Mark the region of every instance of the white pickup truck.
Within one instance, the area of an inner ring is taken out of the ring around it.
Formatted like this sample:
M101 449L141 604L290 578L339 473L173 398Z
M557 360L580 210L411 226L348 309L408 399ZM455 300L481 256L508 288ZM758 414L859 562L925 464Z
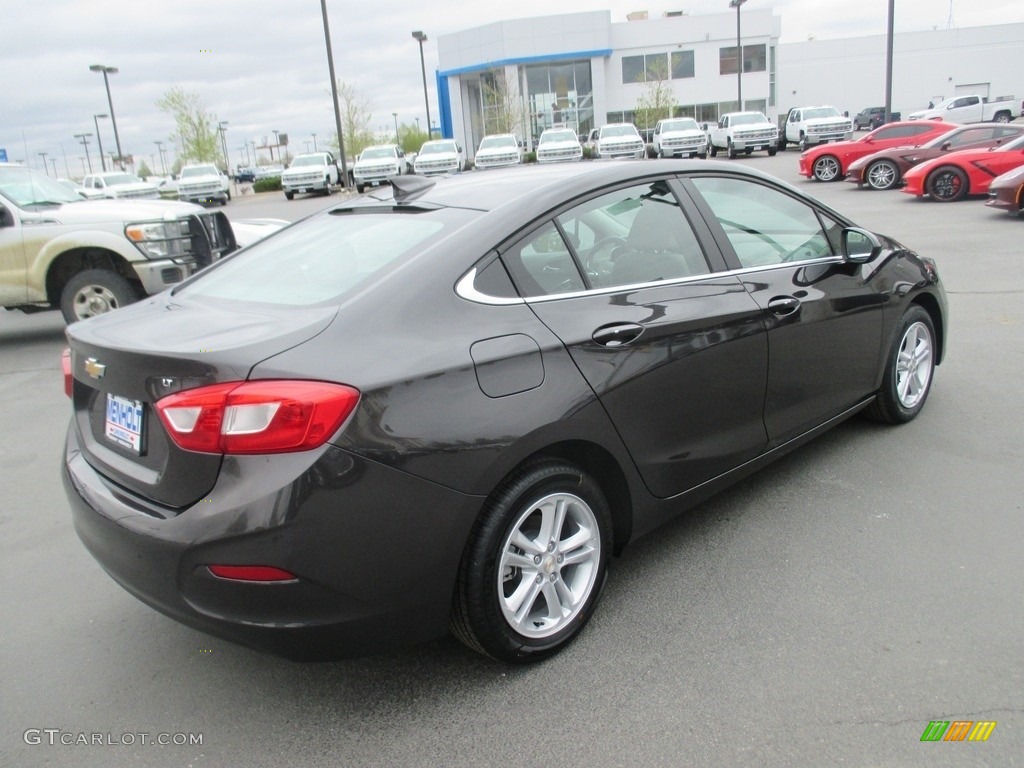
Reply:
M655 127L652 139L654 154L659 158L680 156L691 158L695 157L706 158L708 149L707 136L694 119L686 117L660 119Z
M853 131L853 123L851 119L842 116L834 106L813 106L791 108L786 117L783 132L779 139L779 149L785 151L787 144L797 144L802 151L813 145L839 141L849 140Z
M229 179L212 163L187 165L182 168L178 181L178 197L180 201L197 203L218 202L223 206L231 199Z
M914 112L908 115L909 120L929 119L946 121L959 124L986 122L1007 123L1021 116L1023 103L1019 100L1012 97L995 99L990 101L978 95L961 95L946 100L928 109Z
M719 150L726 151L729 158L735 158L741 152L749 155L755 150L767 150L768 155L775 156L778 149L778 128L770 122L762 112L747 111L743 112L728 113L720 117L716 126L709 130L710 155L715 158Z
M296 193L320 192L326 195L332 194L335 188L340 185L340 177L338 167L331 152L316 152L298 155L281 174L281 183L286 199L292 200Z
M28 312L59 308L69 323L120 307L173 285L239 247L235 231L223 212L175 201L147 200L86 200L49 177L22 166L0 162L0 307Z

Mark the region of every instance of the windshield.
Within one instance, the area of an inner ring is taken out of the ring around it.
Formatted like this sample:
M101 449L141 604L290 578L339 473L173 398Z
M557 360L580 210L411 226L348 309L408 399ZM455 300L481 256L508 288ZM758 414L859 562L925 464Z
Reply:
M21 207L44 203L58 204L82 201L82 197L75 192L69 190L51 178L25 167L17 166L0 166L0 192L14 203Z
M670 132L692 130L701 130L695 120L687 118L688 119L679 119L667 121L663 124L662 132Z
M292 168L304 166L321 166L325 164L324 156L321 155L297 156L292 162L290 166Z
M763 123L768 122L766 117L763 114L759 113L739 114L735 115L731 118L732 126Z
M421 148L419 154L422 155L448 153L456 153L457 151L454 142L426 142Z
M833 107L819 107L821 108L805 109L803 112L804 119L828 118L841 117L837 109Z
M394 148L390 147L375 147L365 149L360 156L361 160L385 158L388 159L393 159L396 155Z
M611 125L602 127L600 135L602 138L627 136L632 137L639 135L633 125Z
M104 180L107 186L112 186L139 183L143 183L141 179L131 174L123 173L119 174L107 174L102 177Z
M518 144L513 136L492 136L483 138L479 147L481 150L485 149L510 148L517 148Z
M215 166L211 165L202 166L188 167L182 169L181 174L181 178L186 178L198 176L213 175L218 175L218 171Z
M436 211L416 213L360 213L356 210L309 219L300 227L287 228L250 246L233 257L220 262L175 292L182 297L297 306L337 304L372 281L382 278L479 214L463 210L443 209Z
M539 141L540 144L557 142L573 141L578 142L578 138L572 130L568 129L564 130L543 131Z

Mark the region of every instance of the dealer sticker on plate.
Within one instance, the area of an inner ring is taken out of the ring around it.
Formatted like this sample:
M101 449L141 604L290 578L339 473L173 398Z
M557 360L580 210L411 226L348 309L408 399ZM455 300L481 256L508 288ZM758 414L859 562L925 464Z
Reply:
M112 441L137 453L141 453L143 418L143 406L141 402L113 395L108 393L106 413L105 436Z

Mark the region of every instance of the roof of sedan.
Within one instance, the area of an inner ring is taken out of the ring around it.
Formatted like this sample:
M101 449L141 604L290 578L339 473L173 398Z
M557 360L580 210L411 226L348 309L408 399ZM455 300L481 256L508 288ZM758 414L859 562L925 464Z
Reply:
M410 203L419 205L491 210L516 200L550 198L555 204L572 196L607 185L615 184L635 178L648 178L653 175L679 173L713 169L745 174L760 178L771 178L760 172L721 162L689 160L629 161L618 160L544 165L526 165L494 170L477 171L433 179L418 189L423 178L410 176L397 181L398 189L383 187L374 193L346 202L336 208L355 210L364 207ZM409 182L410 193L402 195L403 181Z

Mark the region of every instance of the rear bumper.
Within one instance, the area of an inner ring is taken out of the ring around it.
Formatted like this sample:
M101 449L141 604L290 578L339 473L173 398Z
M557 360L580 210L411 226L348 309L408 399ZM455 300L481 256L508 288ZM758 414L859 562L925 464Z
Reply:
M294 659L311 660L356 656L443 636L447 632L451 597L461 555L482 498L467 496L334 448L275 458L274 469L295 473L284 485L269 479L265 457L225 457L220 479L206 499L164 519L147 512L125 491L98 474L80 454L73 429L68 432L63 479L77 533L88 550L115 581L142 601L182 623L241 644ZM295 581L272 583L217 579L206 567L211 564L276 566L299 576Z

